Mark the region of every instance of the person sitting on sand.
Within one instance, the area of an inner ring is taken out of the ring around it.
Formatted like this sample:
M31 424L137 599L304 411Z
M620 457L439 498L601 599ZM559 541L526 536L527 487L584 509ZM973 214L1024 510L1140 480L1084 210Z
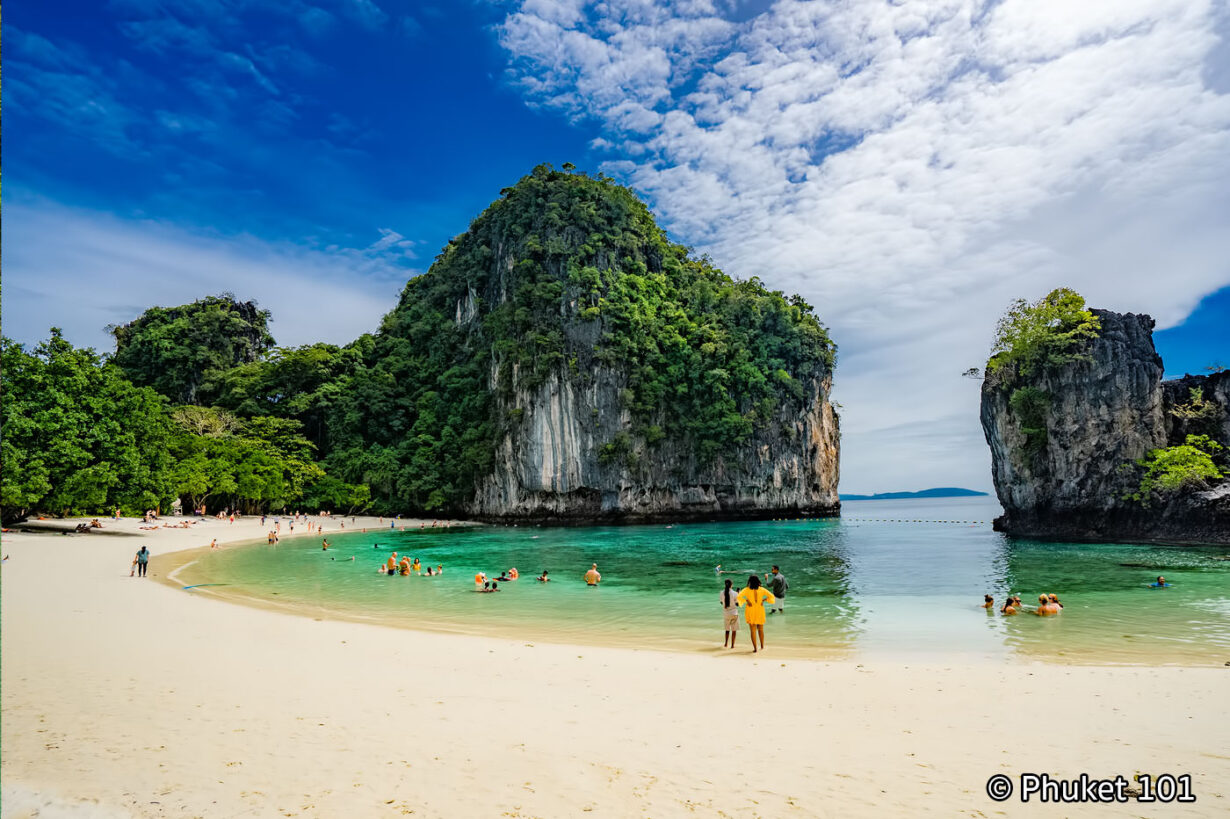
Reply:
M97 518L91 520L89 526L92 528L103 528L103 526Z
M597 569L597 566L595 562L584 576L585 581L589 587L596 587L601 581L601 576Z
M537 581L542 582L549 582L550 579L548 575L548 570L544 569L541 575L536 578Z
M80 533L87 533L91 530L89 524L83 522L76 525L75 532Z
M1050 616L1058 614L1058 609L1051 607L1047 594L1039 594L1039 603L1034 612L1037 616Z
M984 603L982 606L982 608L989 610L993 609L994 601L992 595L988 594L984 596Z
M1064 607L1055 594L1049 594L1048 596L1049 604L1053 607L1055 607L1061 611Z

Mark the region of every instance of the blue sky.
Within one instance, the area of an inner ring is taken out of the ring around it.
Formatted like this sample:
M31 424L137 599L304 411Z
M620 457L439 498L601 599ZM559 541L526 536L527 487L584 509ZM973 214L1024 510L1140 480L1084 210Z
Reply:
M830 326L841 349L835 396L843 406L843 492L875 492L954 484L989 489L989 461L977 421L977 387L958 373L984 361L996 318L1013 297L1037 298L1056 286L1075 286L1095 306L1154 315L1157 342L1172 375L1229 359L1230 275L1230 49L1225 5L1201 0L936 2L645 0L410 3L389 0L21 0L5 17L6 213L4 332L34 342L54 323L78 343L109 348L103 325L130 319L150 304L174 304L227 289L271 308L281 343L344 342L375 326L402 286L505 187L541 161L603 171L638 189L676 239L710 254L725 271L805 295Z

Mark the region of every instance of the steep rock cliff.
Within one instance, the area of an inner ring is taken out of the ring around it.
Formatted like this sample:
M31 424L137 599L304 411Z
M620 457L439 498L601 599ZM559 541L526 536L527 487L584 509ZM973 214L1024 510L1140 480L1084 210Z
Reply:
M443 250L427 273L409 282L396 309L386 317L366 365L334 413L330 431L342 442L331 461L349 480L364 481L390 506L486 518L558 521L693 519L837 514L838 419L829 401L835 347L805 301L768 290L756 279L737 282L668 240L636 196L610 181L541 167L509 189Z
M988 375L982 387L981 422L992 453L993 481L1005 514L996 521L996 528L1015 535L1085 540L1142 540L1185 543L1230 542L1230 481L1209 488L1163 495L1148 506L1129 498L1139 485L1141 470L1136 463L1154 449L1182 443L1192 426L1175 409L1191 399L1191 389L1200 389L1220 417L1203 430L1225 445L1230 439L1230 373L1162 382L1163 367L1151 341L1154 322L1149 316L1093 310L1102 325L1098 337L1083 342L1076 359L1056 367L1044 367L1027 377L1011 374L998 378ZM1026 419L1010 400L1014 390L1038 390L1040 418Z

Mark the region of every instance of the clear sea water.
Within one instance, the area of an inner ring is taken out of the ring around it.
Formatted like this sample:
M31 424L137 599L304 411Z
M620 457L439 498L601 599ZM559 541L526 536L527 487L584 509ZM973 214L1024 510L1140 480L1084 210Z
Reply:
M776 656L893 657L942 660L955 656L1075 662L1222 665L1230 660L1230 548L1060 543L1014 539L991 531L990 521L1000 510L992 498L962 499L846 502L840 519L568 528L516 527L327 533L332 548L322 551L319 537L289 537L276 546L261 544L201 553L175 576L182 585L219 584L186 592L215 594L294 609L300 613L429 629L582 644L607 644L686 651L714 651L724 638L715 565L731 570L736 587L778 563L790 582L784 614L769 617L765 639ZM999 602L1011 591L1031 605L1042 591L1059 595L1066 608L1059 617L999 616ZM385 576L376 571L393 550L446 569L441 577ZM473 576L480 570L493 577L515 565L523 577L495 594L475 594ZM581 576L596 561L604 579L598 588L587 588ZM995 614L980 608L985 593L995 595ZM1161 573L1173 586L1161 590L1148 586ZM533 580L545 567L553 580L545 585ZM747 627L741 624L740 648L748 649Z

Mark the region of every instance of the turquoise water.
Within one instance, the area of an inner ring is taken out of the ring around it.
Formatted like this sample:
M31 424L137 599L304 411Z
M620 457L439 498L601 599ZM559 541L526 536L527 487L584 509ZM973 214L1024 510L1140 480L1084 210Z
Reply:
M441 630L563 642L611 644L690 651L712 650L724 637L715 564L734 571L735 586L779 563L790 584L783 615L770 616L765 633L770 648L784 656L900 656L941 658L955 654L1082 662L1224 664L1230 656L1230 548L1054 543L1011 539L989 529L998 506L984 498L969 499L848 502L841 519L581 528L491 527L464 530L380 531L329 536L331 549L322 552L318 538L290 538L275 546L253 545L202 554L176 577L184 584L223 583L204 591L292 607L303 613ZM1066 608L1058 618L989 615L980 608L984 592L995 595L997 605L1009 591L1032 603L1040 592L1058 593ZM441 577L389 577L375 572L393 550L446 569ZM481 570L492 576L515 565L523 579L502 585L498 594L474 594L473 574ZM598 588L587 588L581 576L596 561L604 579ZM1147 585L1161 573L1174 587L1154 590ZM545 568L551 572L549 585L532 579ZM746 626L741 627L740 648L748 649Z

